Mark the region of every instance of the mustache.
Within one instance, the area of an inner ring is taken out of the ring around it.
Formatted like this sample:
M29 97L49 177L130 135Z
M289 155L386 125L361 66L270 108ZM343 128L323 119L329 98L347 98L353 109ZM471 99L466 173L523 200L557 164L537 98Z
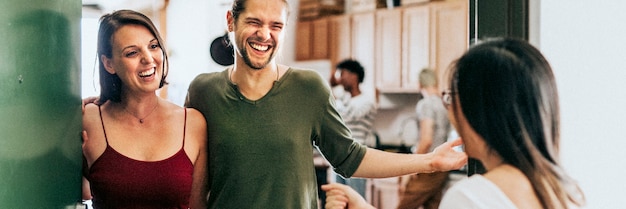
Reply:
M268 39L266 40L258 36L255 36L248 38L248 41L252 41L264 44L269 44L267 45L275 46L276 44L274 40L272 39Z

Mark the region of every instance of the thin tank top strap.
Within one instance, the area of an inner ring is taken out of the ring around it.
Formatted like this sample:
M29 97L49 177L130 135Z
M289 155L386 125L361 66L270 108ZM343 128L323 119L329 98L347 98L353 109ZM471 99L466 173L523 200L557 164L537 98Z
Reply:
M101 107L102 106L98 105L99 113L102 126L105 139L107 145L108 147L108 139L107 137L105 128L102 115Z
M184 123L183 134L183 138L182 149L184 149L185 141L186 132L187 116L187 109L186 107L182 107L184 108Z

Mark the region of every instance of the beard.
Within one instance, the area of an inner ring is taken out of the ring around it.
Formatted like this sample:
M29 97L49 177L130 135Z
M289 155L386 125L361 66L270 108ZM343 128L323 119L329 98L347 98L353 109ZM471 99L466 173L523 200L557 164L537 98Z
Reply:
M250 56L246 47L238 47L239 49L239 51L243 59L245 64L249 66L251 68L256 70L260 70L267 66L274 57L276 52L275 48L272 47L272 51L269 57L265 60L263 60L259 63L253 63L251 59L250 60Z

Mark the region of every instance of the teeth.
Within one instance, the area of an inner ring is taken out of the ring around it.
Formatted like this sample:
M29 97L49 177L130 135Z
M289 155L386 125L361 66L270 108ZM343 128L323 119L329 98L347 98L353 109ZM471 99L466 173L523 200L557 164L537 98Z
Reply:
M150 69L152 70L145 71L140 73L139 76L142 77L147 77L153 75L156 71L156 69L154 68Z
M251 43L250 46L255 49L257 50L264 51L265 51L270 47L261 45Z

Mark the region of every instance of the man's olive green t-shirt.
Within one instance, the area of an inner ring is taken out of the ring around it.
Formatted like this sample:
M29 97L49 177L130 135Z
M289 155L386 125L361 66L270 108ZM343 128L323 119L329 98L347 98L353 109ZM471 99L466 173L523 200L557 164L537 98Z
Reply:
M357 169L366 151L366 147L353 141L349 130L342 121L334 106L334 99L328 85L316 71L290 68L274 85L266 95L255 101L249 100L242 95L235 84L230 81L228 69L221 72L202 74L196 77L190 85L185 106L198 109L206 119L208 128L209 180L209 208L230 209L254 208L271 209L296 209L317 208L317 188L312 149L315 144L338 173L345 177L350 177Z

